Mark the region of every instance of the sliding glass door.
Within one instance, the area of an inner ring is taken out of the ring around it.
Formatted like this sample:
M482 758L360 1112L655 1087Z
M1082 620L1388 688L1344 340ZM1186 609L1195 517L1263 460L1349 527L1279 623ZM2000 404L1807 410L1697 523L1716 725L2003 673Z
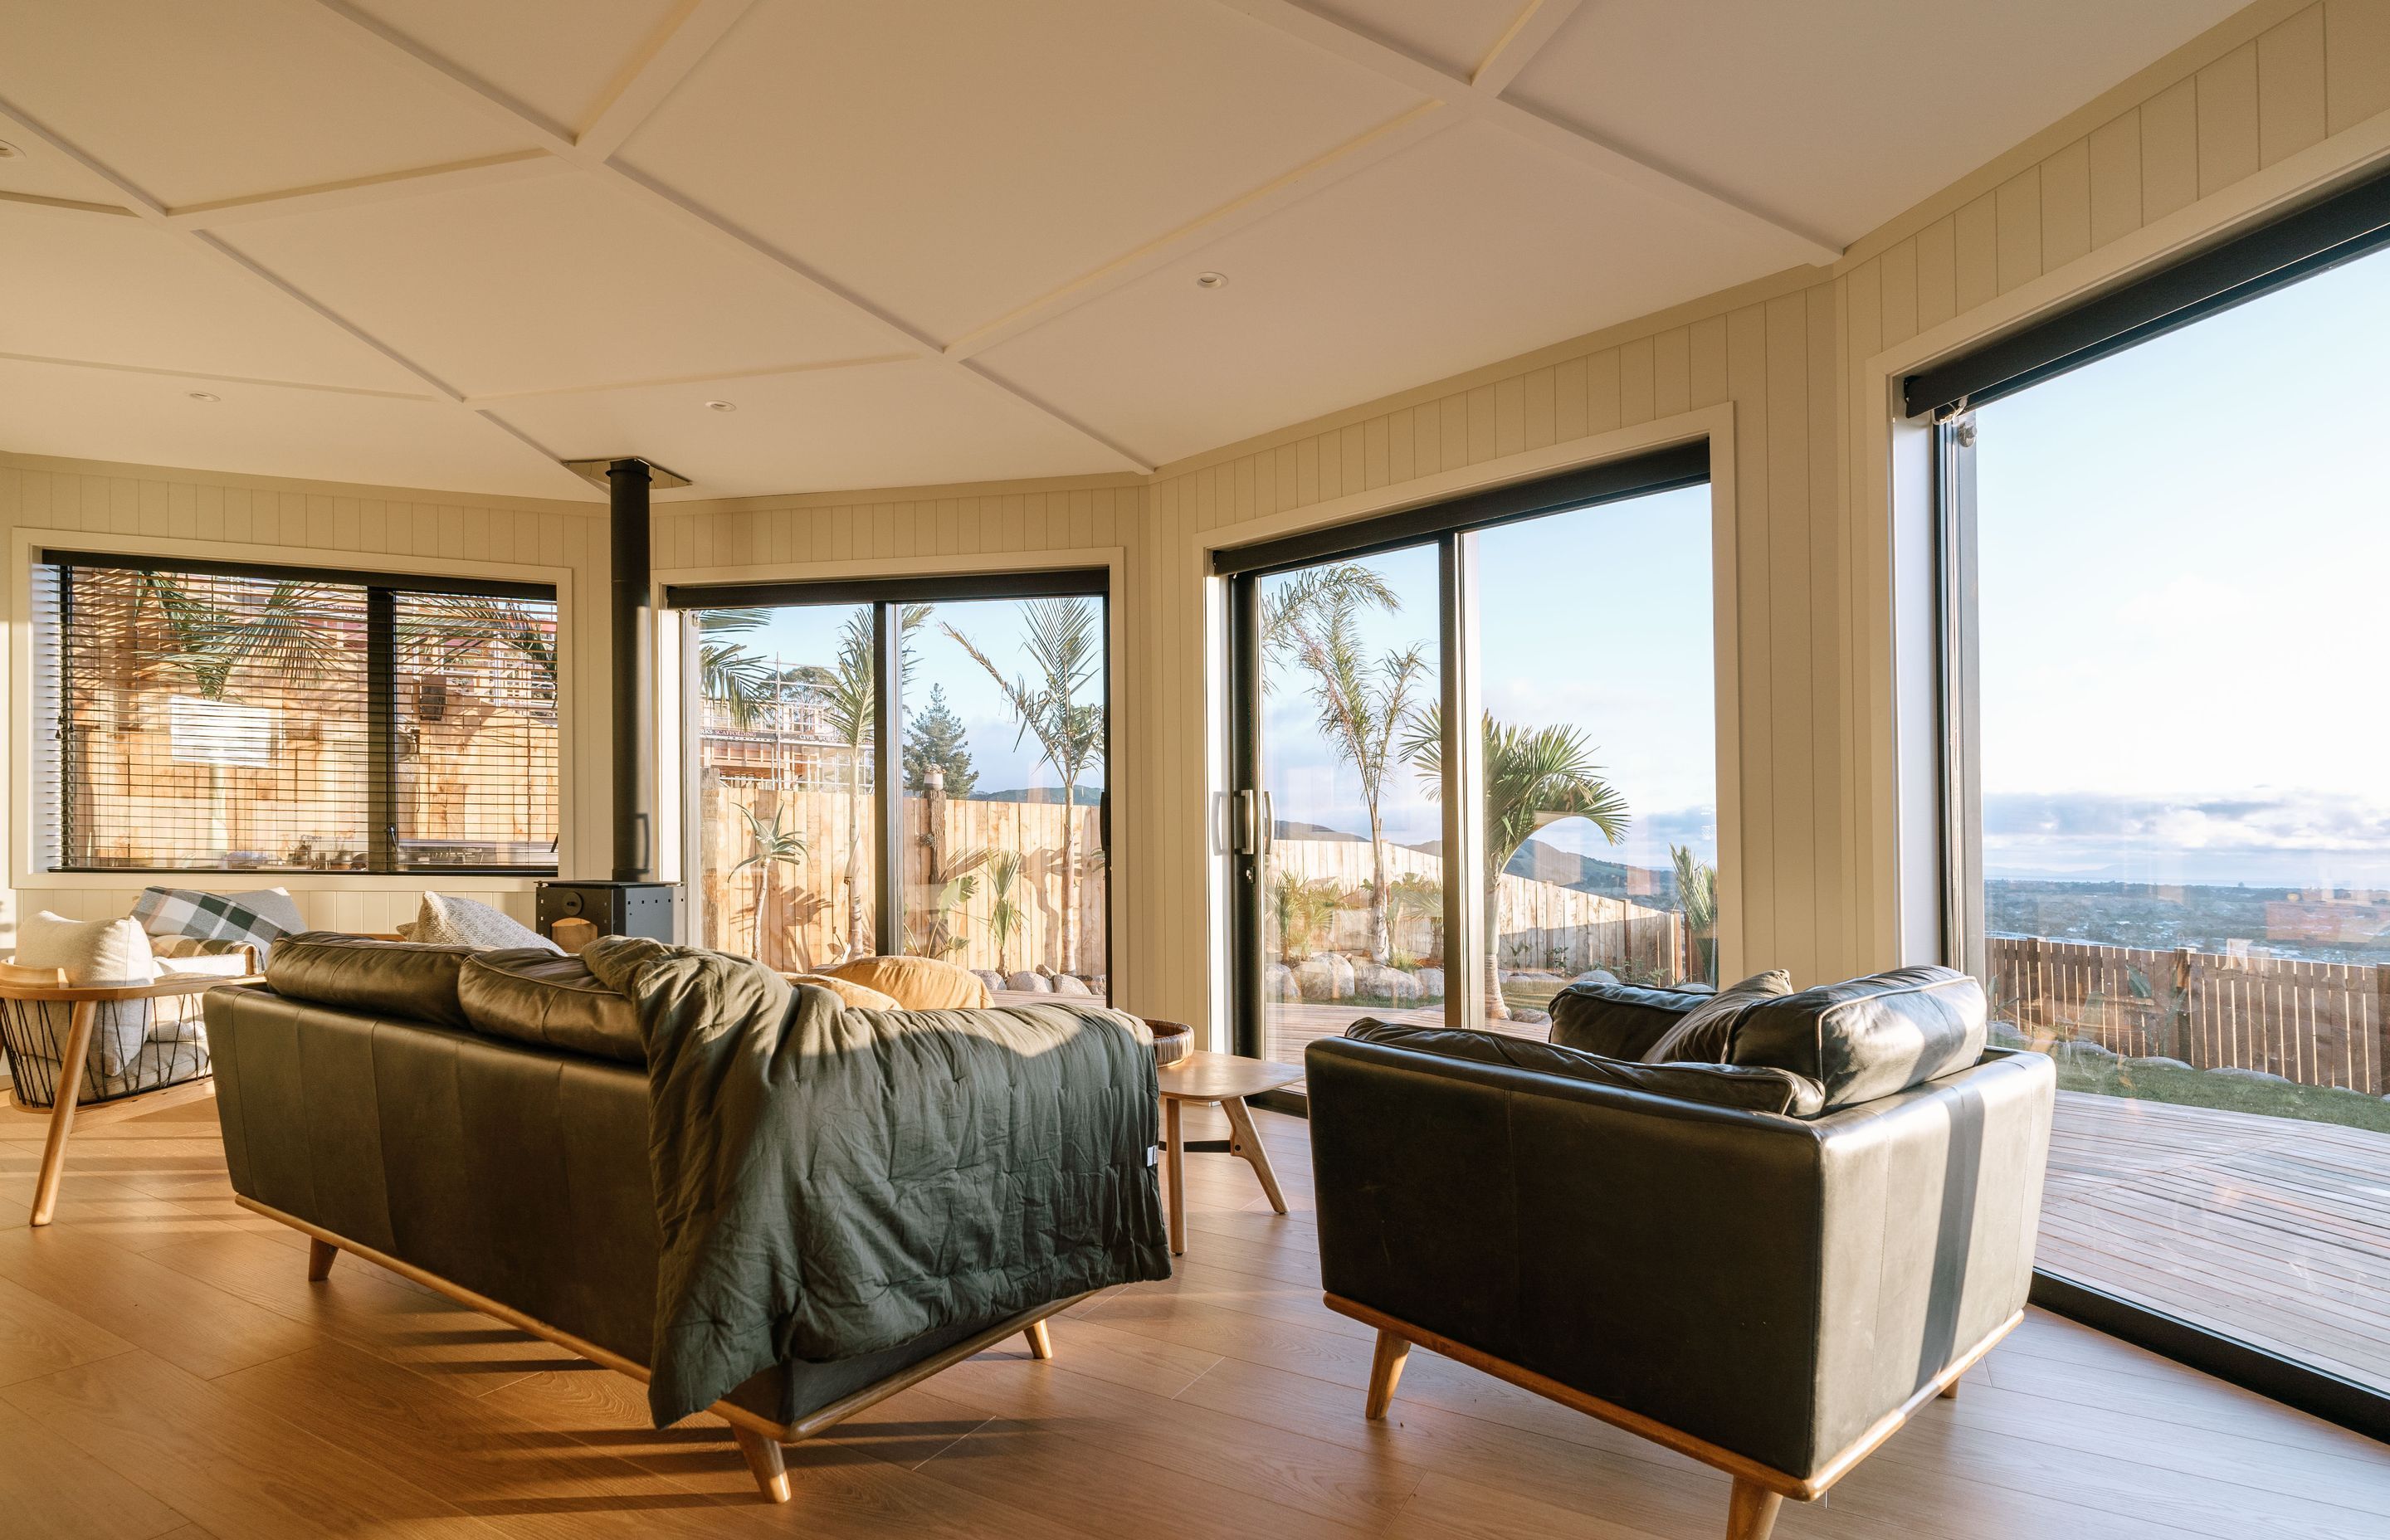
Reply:
M1600 977L1664 984L1707 982L1714 973L1717 846L1711 545L1705 450L1694 447L1313 536L1221 554L1232 614L1232 860L1239 900L1239 1033L1241 1051L1299 1064L1304 1045L1365 1017L1546 1036L1549 999L1574 979Z
M978 971L1003 999L1110 998L1107 768L1110 725L1106 576L1101 571L858 584L674 589L692 638L689 881L698 943L747 955L790 972L815 970L874 953L935 956Z
M2390 334L2390 251L2235 299L2131 346L2127 332L2049 377L1998 388L1942 423L1954 742L1952 955L1981 972L1995 1002L1995 1040L2050 1053L2061 1090L2037 1264L2071 1299L2183 1341L2220 1340L2276 1394L2324 1396L2335 1408L2390 1392L2390 735L2371 686L2390 531L2378 443L2390 403L2380 340Z

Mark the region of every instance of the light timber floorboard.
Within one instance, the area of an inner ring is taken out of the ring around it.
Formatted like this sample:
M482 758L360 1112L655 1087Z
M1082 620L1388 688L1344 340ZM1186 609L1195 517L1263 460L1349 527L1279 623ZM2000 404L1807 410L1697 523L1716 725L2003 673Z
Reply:
M360 1263L307 1284L305 1238L227 1202L221 1149L208 1123L181 1110L82 1135L57 1225L38 1233L0 1214L0 1533L50 1540L228 1540L256 1536L797 1535L813 1540L1095 1540L1099 1537L1712 1540L1722 1531L1728 1483L1718 1473L1418 1349L1384 1422L1361 1417L1374 1333L1321 1307L1305 1125L1257 1113L1292 1212L1275 1215L1241 1161L1201 1153L1188 1159L1189 1251L1171 1280L1108 1290L1050 1321L1056 1359L1039 1364L1018 1337L789 1450L792 1503L763 1506L735 1444L710 1418L659 1431L649 1425L642 1388ZM2390 1534L2390 1450L2055 1318L2034 1312L1950 1402L1935 1402L1817 1506L1786 1505L1776 1532L1786 1540L2326 1540ZM0 1198L26 1180L38 1149L0 1137ZM1214 1109L1189 1109L1189 1138L1225 1134Z

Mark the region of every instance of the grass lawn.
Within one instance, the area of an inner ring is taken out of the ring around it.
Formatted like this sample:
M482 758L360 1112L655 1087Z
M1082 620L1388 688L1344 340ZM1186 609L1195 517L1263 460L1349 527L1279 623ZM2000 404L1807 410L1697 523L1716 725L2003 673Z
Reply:
M2199 1070L2120 1059L2059 1059L2056 1077L2059 1089L2303 1120L2332 1123L2390 1134L2390 1101L2355 1091L2249 1080Z

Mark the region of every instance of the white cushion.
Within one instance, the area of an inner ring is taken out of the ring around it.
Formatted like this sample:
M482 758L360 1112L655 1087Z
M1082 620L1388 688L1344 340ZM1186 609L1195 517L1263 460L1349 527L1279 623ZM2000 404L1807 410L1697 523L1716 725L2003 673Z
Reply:
M128 917L109 920L76 921L44 910L20 920L15 962L23 967L61 969L70 987L118 987L145 985L156 982L158 968L148 936L137 920ZM95 1016L92 1052L104 1077L123 1073L148 1039L153 1015L152 1001L133 1000L100 1004ZM69 1005L52 1001L42 1012L64 1049L71 1019Z
M418 943L468 945L486 949L538 948L560 954L563 949L490 905L474 900L426 892L408 939Z

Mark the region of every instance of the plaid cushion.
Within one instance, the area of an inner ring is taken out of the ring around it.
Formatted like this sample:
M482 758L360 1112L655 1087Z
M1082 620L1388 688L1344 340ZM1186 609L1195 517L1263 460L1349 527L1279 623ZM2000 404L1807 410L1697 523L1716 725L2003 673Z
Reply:
M273 942L288 933L284 927L229 897L202 892L152 887L145 889L132 910L147 932L248 943L256 947L261 967Z

